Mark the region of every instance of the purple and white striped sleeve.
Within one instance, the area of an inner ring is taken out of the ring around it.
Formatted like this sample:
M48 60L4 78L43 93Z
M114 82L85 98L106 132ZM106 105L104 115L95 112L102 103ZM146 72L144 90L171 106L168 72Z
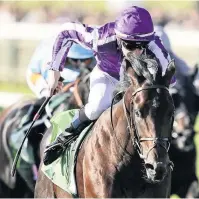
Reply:
M62 27L62 29L58 35L55 42L53 47L52 60L50 64L49 69L55 70L60 72L63 68L66 60L67 54L73 42L78 43L84 47L84 48L91 49L95 51L96 51L96 47L98 39L98 29L93 27L78 23L74 23L70 22L71 23L65 23Z
M158 57L158 61L159 60L162 67L162 74L164 75L168 66L169 62L170 64L171 58L169 54L163 45L159 37L160 36L155 35L155 40L151 41L148 45L149 50L151 50L155 55L157 59ZM176 80L175 76L173 76L170 84L171 88L174 84L175 86Z

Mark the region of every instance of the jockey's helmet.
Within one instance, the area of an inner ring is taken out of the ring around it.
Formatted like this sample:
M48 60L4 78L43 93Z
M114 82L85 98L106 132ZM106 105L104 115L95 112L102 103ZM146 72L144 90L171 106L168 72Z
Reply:
M77 59L86 59L91 58L95 55L94 54L92 50L89 50L83 47L79 44L73 43L69 51L67 56L68 58Z
M122 46L122 51L127 50L127 51L131 51L137 48L140 49L145 48L148 43L153 40L154 40L154 28L151 16L147 10L143 8L135 6L131 6L122 12L115 22L115 31L118 43L121 48Z
M94 54L92 50L87 49L83 47L79 44L73 43L69 51L67 56L69 63L71 63L73 65L79 65L81 63L85 63L85 65L88 65L94 57Z
M116 18L115 25L115 30L116 36L120 38L120 39L134 41L150 41L154 39L154 28L151 16L147 10L143 8L135 6L131 6L131 7L123 11L117 19Z

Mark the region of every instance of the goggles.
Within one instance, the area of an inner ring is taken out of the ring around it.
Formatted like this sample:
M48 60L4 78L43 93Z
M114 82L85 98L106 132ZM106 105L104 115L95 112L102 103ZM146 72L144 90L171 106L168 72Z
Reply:
M69 63L77 65L77 64L84 63L88 60L92 59L91 58L83 59L78 59L68 58Z
M121 40L121 43L124 48L131 51L137 49L141 49L139 50L147 48L147 45L150 43L147 41L133 41Z

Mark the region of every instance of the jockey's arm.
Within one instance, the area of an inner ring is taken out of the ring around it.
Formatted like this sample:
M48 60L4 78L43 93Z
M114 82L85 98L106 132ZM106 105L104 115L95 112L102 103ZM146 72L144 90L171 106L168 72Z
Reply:
M71 23L66 23L63 25L63 29L58 35L54 44L52 57L52 61L50 64L49 69L56 71L61 71L63 70L67 55L69 50L72 45L73 42L78 43L84 47L85 48L90 49L96 52L97 48L97 43L99 35L98 34L98 28L91 27L83 24L69 22Z
M44 64L48 62L44 60L47 59L50 53L50 45L52 46L53 44L53 39L51 39L51 40L46 43L47 42L42 41L37 47L34 52L28 65L28 68L26 72L26 78L28 85L33 92L34 93L35 93L38 98L43 97L45 96L44 89L45 91L47 87L48 89L48 85L45 79L46 78L45 75L47 75L47 70L45 73L44 70L45 70ZM43 66L43 70L42 72L42 68ZM52 47L51 48L52 51Z
M155 40L150 42L148 46L150 51L152 51L158 59L162 67L162 74L164 75L168 66L171 61L171 59L170 55L166 49L165 48L159 37L160 36L155 35ZM171 87L175 85L176 81L176 79L175 75L174 75L171 80L170 87L171 85Z
M31 90L35 93L37 97L42 97L46 96L45 91L48 87L46 80L44 78L41 73L34 72L30 69L28 69L27 72L26 79L29 86Z
M98 34L98 28L91 27L80 23L76 23L68 22L70 23L65 23L62 27L62 29L58 35L56 39L53 47L52 60L50 63L48 68L50 73L48 80L49 90L49 95L50 97L53 93L58 84L58 82L60 75L60 71L62 71L70 48L71 47L73 42L77 43L81 45L85 48L90 49L96 52L97 48L97 43L99 35Z

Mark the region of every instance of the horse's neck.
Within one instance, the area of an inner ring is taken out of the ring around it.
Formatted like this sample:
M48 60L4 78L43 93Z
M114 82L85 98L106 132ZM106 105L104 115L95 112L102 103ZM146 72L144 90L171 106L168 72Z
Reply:
M112 112L114 131L111 124L110 113L110 109L103 113L97 122L94 129L93 136L91 136L91 142L92 146L99 144L102 149L98 155L102 155L107 156L108 160L109 163L116 166L120 165L125 164L131 160L136 155L134 151L133 142L127 128L128 127L126 117L124 111L122 102L120 102L113 106L113 110Z
M114 196L115 191L120 191L124 187L130 194L130 198L132 195L132 183L137 184L142 184L142 172L143 168L140 160L138 156L134 151L133 143L132 143L130 134L128 132L127 127L127 123L123 108L122 102L120 102L113 106L112 116L113 114L113 122L114 130L112 129L110 115L110 109L109 109L103 113L95 124L92 133L87 138L83 144L82 149L79 155L79 173L83 173L86 178L90 179L89 186L96 185L99 181L98 197L109 197ZM123 196L122 192L119 195Z
M96 180L108 186L103 188L108 190L105 191L105 195L99 191L101 197L109 197L113 196L115 191L119 189L119 191L124 188L130 193L130 198L132 195L132 183L137 184L142 184L142 172L143 168L140 160L138 156L134 151L133 143L132 143L130 134L128 132L127 127L127 123L123 108L122 101L113 106L113 122L114 130L112 129L110 117L110 109L109 109L103 113L95 124L92 133L84 143L82 152L84 160L82 164L87 168L89 168L88 172L85 171L84 175L92 176L91 183L96 184ZM121 192L119 195L123 196ZM80 155L81 158L81 152Z

